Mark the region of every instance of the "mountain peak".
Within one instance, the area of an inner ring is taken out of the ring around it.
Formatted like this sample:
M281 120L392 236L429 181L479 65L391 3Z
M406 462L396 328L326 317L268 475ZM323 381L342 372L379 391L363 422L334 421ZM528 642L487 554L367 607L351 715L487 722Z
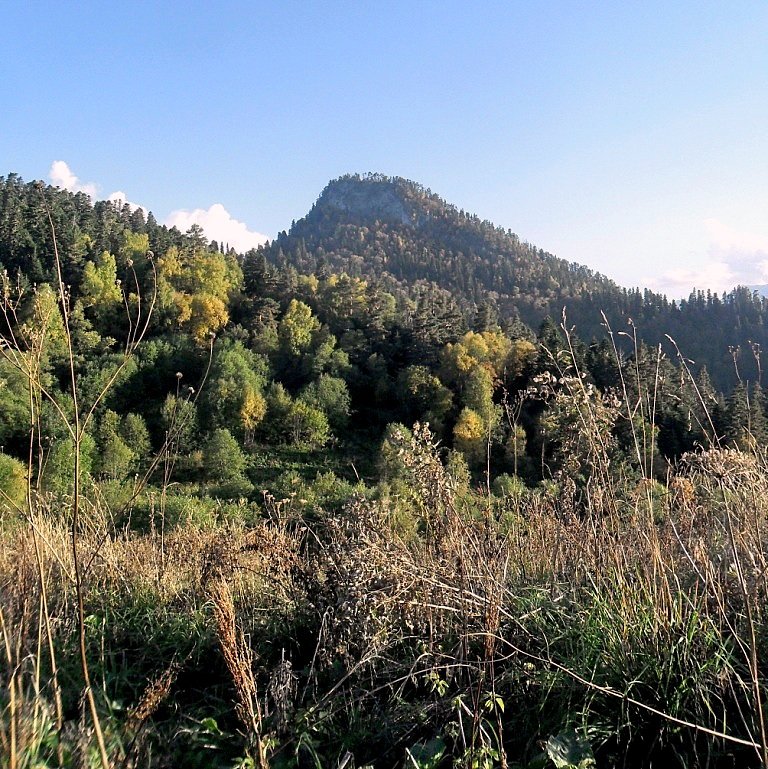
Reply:
M373 221L390 222L405 225L420 223L428 214L424 204L429 199L438 198L416 183L400 177L390 177L376 173L362 175L346 175L330 182L323 191L315 206L316 212L343 213L346 217L365 222Z

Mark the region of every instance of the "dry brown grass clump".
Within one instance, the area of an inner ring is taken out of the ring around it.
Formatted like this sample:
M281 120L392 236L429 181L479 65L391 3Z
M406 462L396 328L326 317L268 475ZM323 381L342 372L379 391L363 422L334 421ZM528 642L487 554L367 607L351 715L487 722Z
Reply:
M95 643L88 649L100 679L99 702L106 704L114 660L121 658L136 675L125 718L104 718L107 747L116 761L139 766L152 745L154 723L167 702L182 701L186 670L218 669L214 688L221 702L231 697L231 727L243 735L242 746L260 766L311 750L327 759L343 734L359 733L357 752L386 734L390 761L415 742L438 734L453 756L467 763L483 751L495 761L532 751L535 741L577 722L588 725L594 747L617 760L642 750L652 731L662 743L715 764L717 754L735 750L747 762L762 762L766 583L766 468L762 458L721 451L689 456L666 486L644 481L604 508L597 494L576 508L550 492L529 490L506 504L503 521L492 497L481 511L461 501L428 433L418 431L400 447L425 506L417 519L420 535L403 540L390 528L387 505L359 497L312 527L267 509L264 520L249 528L236 524L180 528L161 537L95 528L81 537L84 591ZM77 631L67 529L50 517L40 517L33 527L9 531L0 554L0 604L3 610L3 691L0 742L16 756L77 750L91 739L79 706L51 673L72 668L71 639ZM56 745L57 718L61 735L79 735ZM539 713L538 726L524 714Z

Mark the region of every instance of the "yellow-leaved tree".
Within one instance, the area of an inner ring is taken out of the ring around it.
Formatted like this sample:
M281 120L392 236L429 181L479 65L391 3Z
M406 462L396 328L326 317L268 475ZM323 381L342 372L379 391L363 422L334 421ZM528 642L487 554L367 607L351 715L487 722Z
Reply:
M200 247L184 251L172 246L158 262L158 301L162 318L168 326L175 326L189 333L198 344L202 344L211 334L215 334L225 326L229 319L228 305L231 297L242 286L242 272L235 257Z
M488 425L485 419L473 409L465 407L461 412L454 428L454 447L463 454L469 466L478 466L485 462L488 442Z
M510 339L499 330L488 330L480 332L469 331L455 343L446 345L441 356L441 379L458 391L463 408L454 428L454 447L462 452L471 467L484 464L491 446L504 438L501 424L502 410L500 406L502 386L511 387L515 379L521 375L537 354L535 346L526 339ZM524 446L524 434L513 424L510 428L514 461L519 446Z
M108 251L104 251L92 262L87 262L84 269L80 290L80 302L100 328L108 330L115 327L118 314L123 311L123 296L117 278L117 266L115 257Z

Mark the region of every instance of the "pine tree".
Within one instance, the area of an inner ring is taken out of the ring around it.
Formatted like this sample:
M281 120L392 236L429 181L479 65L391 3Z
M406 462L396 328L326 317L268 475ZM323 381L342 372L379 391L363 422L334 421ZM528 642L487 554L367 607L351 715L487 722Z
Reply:
M739 382L726 401L726 436L729 442L741 448L746 448L749 444L750 410L747 387L743 382Z
M756 381L751 388L749 401L750 421L749 428L750 434L755 443L756 447L764 447L768 438L768 421L766 413L766 400L763 388Z

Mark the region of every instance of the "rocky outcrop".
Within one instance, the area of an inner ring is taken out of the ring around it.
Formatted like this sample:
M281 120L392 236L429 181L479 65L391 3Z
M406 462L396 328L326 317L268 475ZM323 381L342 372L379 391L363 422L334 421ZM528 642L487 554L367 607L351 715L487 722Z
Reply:
M417 216L416 209L404 195L400 187L388 180L380 180L376 178L343 177L332 182L326 187L316 205L318 209L335 209L361 221L384 221L402 224L415 224Z

